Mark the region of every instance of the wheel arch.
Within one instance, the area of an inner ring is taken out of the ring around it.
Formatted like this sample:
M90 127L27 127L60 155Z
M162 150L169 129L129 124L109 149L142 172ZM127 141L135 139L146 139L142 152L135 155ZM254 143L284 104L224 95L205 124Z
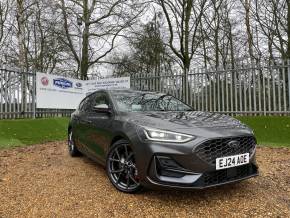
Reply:
M123 133L116 133L113 137L109 146L109 147L114 146L112 145L118 141L123 140L127 140L131 145L131 141L128 136Z

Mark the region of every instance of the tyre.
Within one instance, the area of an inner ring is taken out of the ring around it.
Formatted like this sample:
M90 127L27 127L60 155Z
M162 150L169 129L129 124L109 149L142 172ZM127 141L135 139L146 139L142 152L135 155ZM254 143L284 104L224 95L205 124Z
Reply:
M75 157L80 156L81 154L75 145L73 134L72 130L69 130L68 135L68 149L70 156Z
M128 141L126 140L120 140L116 142L111 147L107 156L106 165L106 171L109 178L114 187L118 190L127 193L135 193L141 190L143 188L139 182L138 176L138 172L133 151Z

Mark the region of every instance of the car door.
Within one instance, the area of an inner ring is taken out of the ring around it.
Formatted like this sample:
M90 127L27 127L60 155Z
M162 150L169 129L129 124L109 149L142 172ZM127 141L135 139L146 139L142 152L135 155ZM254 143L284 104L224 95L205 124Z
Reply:
M86 140L85 142L86 136L85 138L87 124L86 119L87 110L89 107L89 97L86 97L80 104L78 108L75 113L74 113L72 118L73 120L74 125L73 127L74 135L74 139L78 149L84 153L86 153L85 148Z
M85 144L89 153L89 155L98 161L105 163L105 158L106 150L111 141L112 135L111 129L114 116L113 113L99 112L93 109L96 106L106 104L110 107L112 106L106 93L104 92L98 92L90 96L89 104L87 110L86 114L83 118L83 123L85 123L85 132L84 136Z

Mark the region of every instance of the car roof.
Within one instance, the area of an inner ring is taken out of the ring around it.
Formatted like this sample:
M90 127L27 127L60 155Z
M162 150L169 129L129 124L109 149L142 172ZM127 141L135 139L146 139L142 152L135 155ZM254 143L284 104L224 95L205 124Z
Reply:
M142 94L145 93L151 94L149 93L156 94L163 94L159 92L148 91L144 91L129 89L112 89L110 90L103 90L105 91L113 94L116 93L120 94L125 93L123 94L138 93Z
M88 94L87 94L86 98L94 94L99 92L103 92L111 94L120 94L118 95L127 94L132 94L137 93L142 94L146 93L147 94L152 94L163 95L165 94L160 92L146 91L142 91L130 89L111 89L109 90L105 89L101 89L96 91L95 91Z

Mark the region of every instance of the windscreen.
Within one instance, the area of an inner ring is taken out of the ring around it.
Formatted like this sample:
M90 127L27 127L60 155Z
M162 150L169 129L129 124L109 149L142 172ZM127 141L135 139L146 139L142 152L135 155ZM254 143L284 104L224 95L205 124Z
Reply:
M121 111L126 112L149 111L192 111L192 108L182 102L171 95L155 93L130 92L114 92L113 91L112 96L117 105L118 110Z

